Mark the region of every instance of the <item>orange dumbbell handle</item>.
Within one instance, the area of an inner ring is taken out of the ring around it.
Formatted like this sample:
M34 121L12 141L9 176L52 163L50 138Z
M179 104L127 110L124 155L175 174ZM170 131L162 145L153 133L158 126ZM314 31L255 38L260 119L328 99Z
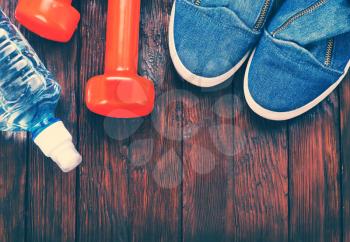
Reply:
M139 26L140 22L140 0L108 0L107 32L106 37L105 71L105 73L109 73L117 71L124 71L137 73L138 59Z

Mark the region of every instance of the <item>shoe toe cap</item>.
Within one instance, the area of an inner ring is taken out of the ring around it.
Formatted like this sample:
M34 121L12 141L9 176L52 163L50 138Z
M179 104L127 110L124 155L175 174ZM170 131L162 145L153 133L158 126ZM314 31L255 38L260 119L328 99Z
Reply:
M341 74L336 71L329 69L315 59L308 51L293 43L289 42L285 42L274 39L266 33L265 34L256 49L248 65L246 76L247 88L251 97L258 105L267 110L274 112L289 112L303 107L311 102L318 97L334 84L339 78Z

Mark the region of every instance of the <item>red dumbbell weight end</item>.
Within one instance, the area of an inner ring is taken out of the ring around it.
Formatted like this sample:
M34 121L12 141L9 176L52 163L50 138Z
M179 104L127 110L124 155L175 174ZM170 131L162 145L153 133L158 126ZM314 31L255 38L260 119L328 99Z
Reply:
M73 34L76 29L80 19L80 15L78 11L71 6L72 0L20 0L17 6L15 15L17 20L26 28L44 38L55 41L62 42L68 42L71 38Z

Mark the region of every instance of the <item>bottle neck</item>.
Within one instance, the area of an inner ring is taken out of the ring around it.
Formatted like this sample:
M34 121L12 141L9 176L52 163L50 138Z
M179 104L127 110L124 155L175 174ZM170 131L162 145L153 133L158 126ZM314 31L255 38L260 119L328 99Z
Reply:
M55 123L60 121L59 119L55 118L53 114L50 114L50 115L46 117L34 126L34 127L29 130L31 133L33 141L43 130L44 130L48 127Z

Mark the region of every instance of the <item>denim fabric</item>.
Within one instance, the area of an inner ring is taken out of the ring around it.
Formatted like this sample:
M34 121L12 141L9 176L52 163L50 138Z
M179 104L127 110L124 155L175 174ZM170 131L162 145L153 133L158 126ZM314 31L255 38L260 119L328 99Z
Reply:
M260 13L261 15L262 8L264 4L267 1L255 0L227 0L228 4L227 7L237 14L237 16L251 28L255 25L258 20ZM270 1L270 7L267 16L268 17L270 11L274 1Z
M186 68L196 75L204 77L215 77L224 74L234 67L249 51L253 49L259 39L262 31L253 29L265 0L201 0L199 6L194 4L194 0L190 1L186 0L176 0L175 6L174 33L175 48L180 59Z
M257 47L248 71L248 89L255 102L267 110L278 112L287 112L303 107L318 97L332 85L341 78L350 59L350 5L348 0L328 0L320 7L300 17L278 32L274 32L293 16L319 1L303 0L287 0L265 31L261 40ZM332 54L327 63L327 48L329 48L330 39L334 39L334 45L328 52Z
M285 40L290 40L298 43L301 45L305 45L322 39L326 39L333 36L342 34L350 31L350 0L326 0L322 1L308 0L286 0L279 11L277 16L275 16L269 25L268 29L271 34L279 27L289 19L309 7L311 7L320 2L326 2L321 4L312 12L299 17L284 30L274 36L274 37Z

